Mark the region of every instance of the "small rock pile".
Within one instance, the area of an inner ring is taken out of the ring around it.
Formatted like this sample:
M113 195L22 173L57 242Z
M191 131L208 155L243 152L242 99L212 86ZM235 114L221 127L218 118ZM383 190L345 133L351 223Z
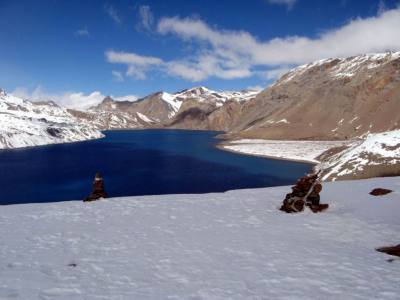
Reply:
M310 174L312 175L307 175L299 179L296 183L296 185L292 187L292 192L286 195L280 210L285 212L290 213L300 212L304 210L305 206L308 206L314 213L322 211L328 208L329 204L320 204L320 195L319 195L322 190L322 186L318 179L318 174Z
M380 196L388 194L392 192L392 190L381 188L376 188L372 190L369 194L375 196Z
M103 198L107 198L108 196L106 192L105 192L103 179L100 173L96 173L95 178L93 184L93 188L91 194L83 200L85 202L97 200Z

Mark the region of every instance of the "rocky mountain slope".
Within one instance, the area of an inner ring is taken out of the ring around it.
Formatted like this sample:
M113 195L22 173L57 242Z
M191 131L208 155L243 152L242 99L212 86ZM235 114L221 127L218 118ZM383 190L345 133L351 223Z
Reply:
M318 158L323 162L317 167L323 170L322 178L325 180L364 178L388 176L392 176L400 174L400 130L395 130L386 132L373 134L368 134L365 139L353 142L349 147L341 148L334 148L323 154Z
M229 129L238 136L248 138L289 139L309 139L320 140L347 139L371 133L381 132L400 128L400 52L390 53L362 55L353 57L336 59L325 59L295 68L283 76L279 80L259 94L253 99L243 104L240 114Z
M48 144L61 143L80 141L103 137L102 133L89 124L79 120L62 108L52 102L41 102L35 103L7 94L0 88L0 149L15 148Z
M202 87L195 87L190 89L185 90L172 94L164 92L158 92L142 98L136 101L116 101L110 97L106 97L101 103L84 112L73 110L69 111L77 117L85 119L95 126L100 129L135 128L155 128L168 127L188 129L214 129L223 130L227 129L231 123L228 119L233 118L236 114L230 113L225 121L225 111L230 109L232 106L239 108L241 103L253 98L257 95L258 91L248 90L237 92L218 92ZM218 113L212 115L213 111Z

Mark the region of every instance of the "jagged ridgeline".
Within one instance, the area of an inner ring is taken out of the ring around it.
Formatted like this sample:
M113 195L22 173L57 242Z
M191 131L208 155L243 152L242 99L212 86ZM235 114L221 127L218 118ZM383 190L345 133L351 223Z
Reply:
M225 111L227 107L235 106L239 109L242 102L253 98L257 95L259 91L253 90L247 90L236 92L218 92L202 87L196 87L172 94L164 92L158 92L142 98L137 101L115 101L111 97L107 97L99 104L84 112L73 110L68 110L75 116L89 121L95 126L100 129L133 128L161 128L166 127L188 129L202 129L225 130L229 129L230 122L225 118ZM220 114L222 119L218 121L213 120ZM234 112L230 118L234 118L237 115Z

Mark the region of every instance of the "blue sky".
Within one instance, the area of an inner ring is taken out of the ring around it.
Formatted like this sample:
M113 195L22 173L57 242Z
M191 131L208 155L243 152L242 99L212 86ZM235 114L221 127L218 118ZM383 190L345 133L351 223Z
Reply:
M280 0L168 1L67 1L49 0L33 1L0 0L0 87L20 95L32 98L53 98L66 105L75 106L92 102L108 94L116 96L144 96L152 92L163 90L173 92L193 86L202 85L218 90L237 90L254 86L265 87L291 67L322 58L347 56L368 52L393 51L400 50L400 14L399 1L354 1L350 0L328 1Z

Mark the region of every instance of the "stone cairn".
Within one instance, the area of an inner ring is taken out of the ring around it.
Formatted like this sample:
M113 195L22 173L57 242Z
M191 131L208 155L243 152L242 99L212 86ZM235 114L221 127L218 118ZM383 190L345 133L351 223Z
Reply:
M104 184L103 179L100 173L96 173L95 178L93 182L93 187L92 191L90 195L84 199L85 202L98 200L99 199L103 198L107 198L108 196L104 189Z
M292 188L292 192L286 195L280 210L289 213L293 213L300 212L304 210L306 206L310 208L314 213L322 211L328 208L329 204L320 204L320 193L322 189L322 185L318 179L318 174L311 174L300 178Z

